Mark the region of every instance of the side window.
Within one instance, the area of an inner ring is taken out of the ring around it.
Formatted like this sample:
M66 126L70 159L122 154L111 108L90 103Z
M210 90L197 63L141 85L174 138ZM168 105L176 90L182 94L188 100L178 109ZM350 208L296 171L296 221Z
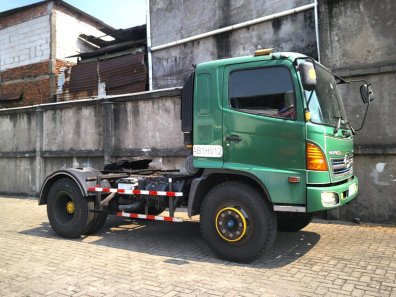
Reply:
M294 119L296 114L295 109L295 96L294 89L290 73L288 69L283 67L269 67L271 68L250 69L231 72L229 79L229 96L230 106L234 109L244 112L280 118Z

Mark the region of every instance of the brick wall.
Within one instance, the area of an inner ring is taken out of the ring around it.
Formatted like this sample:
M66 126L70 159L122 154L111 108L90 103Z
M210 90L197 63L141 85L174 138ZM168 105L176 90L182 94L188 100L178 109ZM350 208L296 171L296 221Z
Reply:
M0 107L7 108L51 102L51 96L49 63L48 60L43 62L17 67L1 72L0 95L1 100L0 103Z
M0 108L7 108L46 103L57 101L56 95L59 91L62 96L58 97L59 101L97 96L97 90L70 95L67 89L68 85L66 80L70 77L71 66L75 64L77 58L66 58L80 52L94 50L88 44L78 39L80 34L102 36L103 32L99 31L105 24L80 12L69 7L61 2L54 1L42 3L29 8L23 8L3 13L0 18ZM58 82L63 80L63 84L58 88Z
M31 20L35 19L42 16L50 14L49 13L48 8L48 4L44 4L39 6L38 6L25 10L23 10L15 14L10 15L0 18L0 30Z
M5 95L1 97L7 97L7 93L12 95L16 92L20 93L21 99L10 100L6 100L0 101L0 108L7 108L25 106L51 102L50 97L50 87L49 89L50 82L49 77L44 77L31 81L19 81L8 84L2 84L0 88L0 92L3 92Z
M82 97L73 97L69 92L69 87L70 75L72 67L75 64L71 62L62 60L56 60L56 82L55 80L56 86L56 97L57 97L56 101L64 101L82 98L88 98L88 96Z
M51 73L49 66L49 60L42 62L9 69L0 73L1 80L0 83L0 108L8 108L54 102L55 98L54 94L51 94L51 83L50 76L54 74L54 85L52 89L55 90L55 85L61 71L65 67L70 67L74 64L69 62L60 60L56 60L55 65L55 73Z
M48 61L44 62L27 65L10 69L6 70L1 73L1 81L3 82L7 82L13 80L25 78L27 79L37 77L37 76L49 74L49 65Z

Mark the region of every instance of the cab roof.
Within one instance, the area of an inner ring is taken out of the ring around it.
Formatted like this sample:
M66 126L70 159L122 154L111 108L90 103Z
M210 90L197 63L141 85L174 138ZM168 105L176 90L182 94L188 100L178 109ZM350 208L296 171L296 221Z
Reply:
M197 69L202 68L209 68L225 66L230 65L242 63L246 63L260 61L266 61L276 59L280 59L278 60L285 59L289 60L292 62L297 58L306 58L307 56L299 53L291 52L274 52L276 53L271 53L267 55L263 55L257 56L252 55L225 59L211 61L202 63L197 65Z

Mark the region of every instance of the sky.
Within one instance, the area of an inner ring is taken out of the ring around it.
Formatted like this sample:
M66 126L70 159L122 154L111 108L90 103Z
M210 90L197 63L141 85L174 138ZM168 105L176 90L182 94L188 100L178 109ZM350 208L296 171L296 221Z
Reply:
M146 23L146 0L64 0L69 4L95 17L109 25L117 29L124 28L128 28ZM0 0L0 12L27 5L39 2L42 0Z

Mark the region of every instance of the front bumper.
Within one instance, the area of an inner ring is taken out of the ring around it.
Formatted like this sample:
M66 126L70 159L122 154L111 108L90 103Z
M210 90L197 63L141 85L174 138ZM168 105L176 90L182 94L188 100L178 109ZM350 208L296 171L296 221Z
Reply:
M307 186L307 212L317 212L332 209L343 205L349 202L358 196L358 180L356 176L353 176L351 180L345 183L338 185L334 186L322 187L317 187ZM338 196L338 201L335 205L331 205L322 202L323 193L331 193Z

